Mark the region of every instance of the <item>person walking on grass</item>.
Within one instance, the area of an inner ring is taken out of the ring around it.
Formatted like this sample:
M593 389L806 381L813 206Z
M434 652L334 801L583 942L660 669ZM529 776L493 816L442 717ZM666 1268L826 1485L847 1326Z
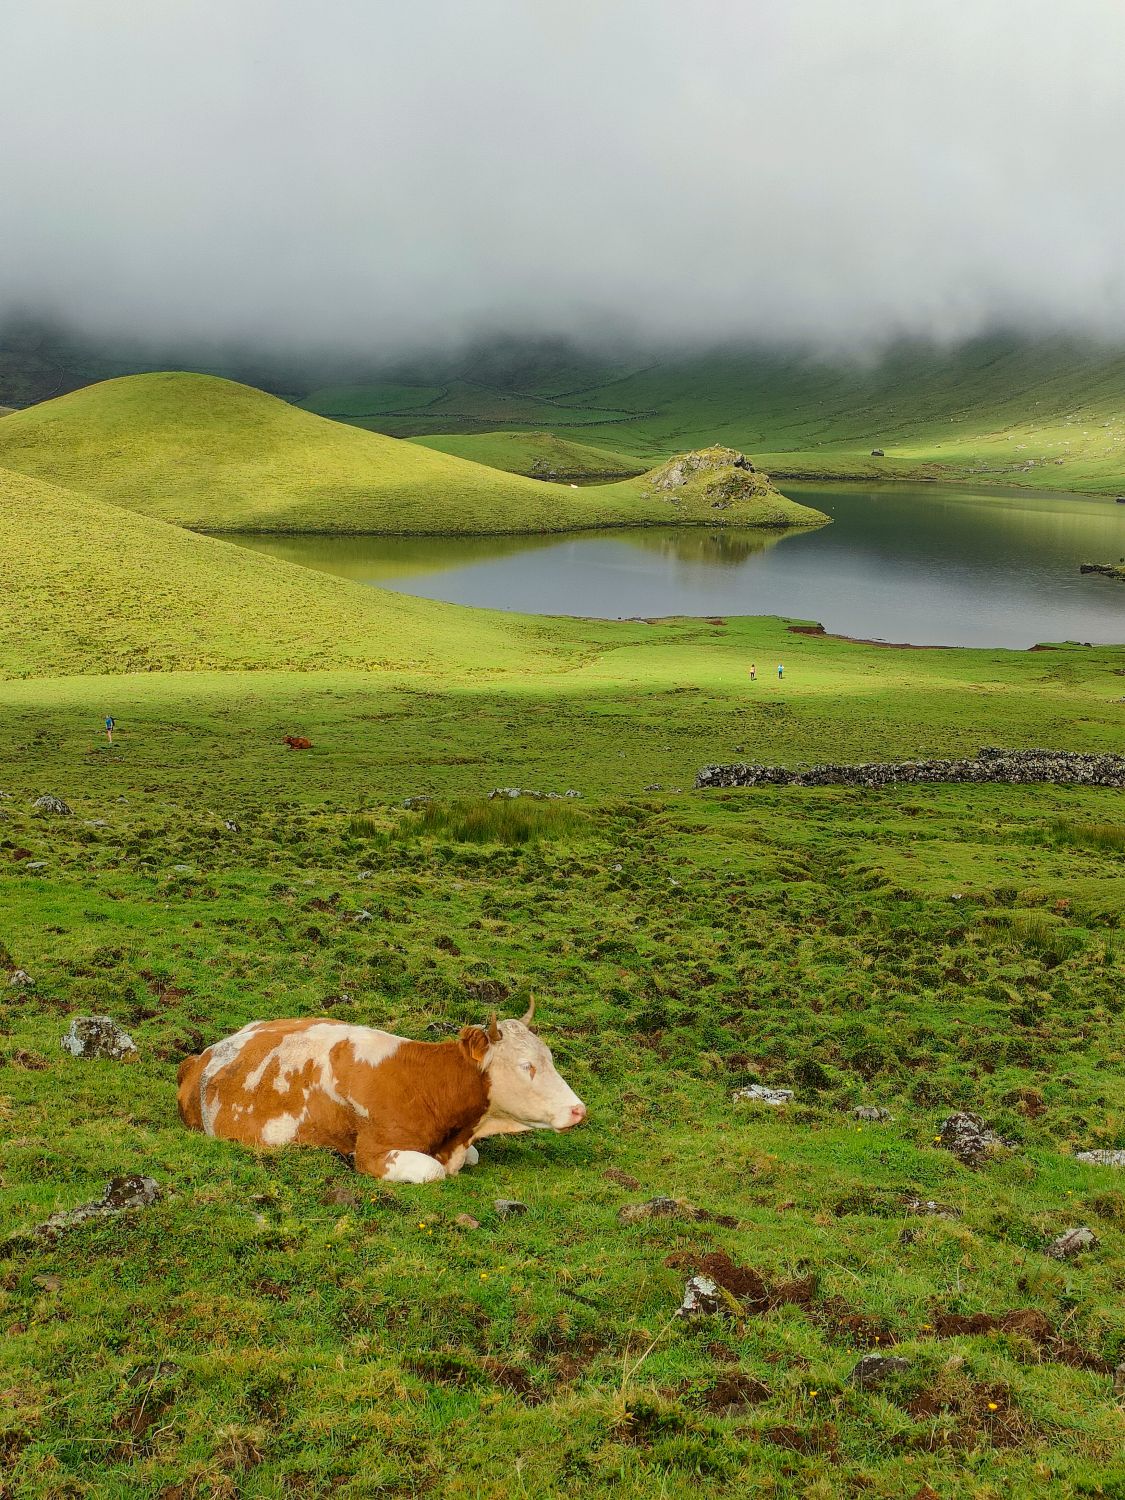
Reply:
M113 739L113 733L115 726L115 718L111 715L105 716L105 728L108 744L112 747Z
M749 670L749 678L751 682L756 681L756 663L751 663Z
M783 664L779 662L777 668L777 676L780 681L783 677L784 669Z

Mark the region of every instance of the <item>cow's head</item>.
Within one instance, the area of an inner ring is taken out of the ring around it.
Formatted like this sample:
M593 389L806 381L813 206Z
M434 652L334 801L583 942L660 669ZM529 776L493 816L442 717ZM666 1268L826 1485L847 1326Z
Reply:
M497 1022L493 1015L485 1028L467 1028L460 1038L489 1081L489 1109L478 1136L524 1131L539 1128L561 1131L577 1126L586 1118L587 1108L556 1070L550 1050L530 1028L534 1013L534 1001L524 1017Z

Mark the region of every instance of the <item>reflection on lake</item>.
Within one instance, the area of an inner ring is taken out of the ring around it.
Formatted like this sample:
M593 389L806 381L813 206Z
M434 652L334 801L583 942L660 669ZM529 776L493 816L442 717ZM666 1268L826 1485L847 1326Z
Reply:
M1077 572L1083 561L1115 561L1125 555L1125 508L1107 500L903 486L784 486L787 493L830 514L834 524L811 530L642 529L533 537L408 538L234 537L229 539L291 562L425 597L520 612L615 617L678 615L771 614L821 621L830 632L918 644L1026 646L1042 641L1125 642L1125 584Z

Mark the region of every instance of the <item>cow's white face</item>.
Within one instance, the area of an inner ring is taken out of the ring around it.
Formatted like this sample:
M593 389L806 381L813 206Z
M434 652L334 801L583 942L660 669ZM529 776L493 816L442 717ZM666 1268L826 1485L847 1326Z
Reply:
M480 1134L506 1133L539 1128L565 1130L580 1124L586 1117L586 1106L556 1071L550 1050L523 1022L512 1019L499 1023L500 1039L491 1045L484 1064L490 1085L490 1100L487 1120Z

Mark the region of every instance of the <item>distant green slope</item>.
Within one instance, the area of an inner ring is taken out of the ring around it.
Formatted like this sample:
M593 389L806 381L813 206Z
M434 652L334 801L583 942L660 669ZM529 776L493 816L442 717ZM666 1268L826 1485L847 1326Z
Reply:
M582 444L601 445L649 464L678 451L718 442L744 450L776 477L790 475L858 477L932 477L1111 493L1125 492L1125 352L1065 339L1038 340L992 337L943 351L928 345L905 345L865 364L749 350L661 358L628 368L604 361L601 376L588 360L581 370L581 388L561 389L557 359L483 357L478 381L471 361L446 388L446 399L421 409L384 402L368 424L398 434L473 434L533 424ZM369 407L385 388L366 387Z
M282 562L0 468L0 677L242 668L319 669L332 667L455 670L468 679L504 667L530 670L551 666L556 623L443 605L357 584Z
M410 440L420 446L450 454L498 469L548 481L587 483L636 476L647 467L642 461L611 449L596 447L546 432L495 432L489 433L423 435Z
M0 423L0 465L157 518L199 530L401 534L539 532L650 524L813 525L824 518L774 492L720 514L705 505L670 504L666 497L646 494L641 480L579 491L542 483L314 416L260 391L222 379L195 374L163 373L112 379L14 414Z

